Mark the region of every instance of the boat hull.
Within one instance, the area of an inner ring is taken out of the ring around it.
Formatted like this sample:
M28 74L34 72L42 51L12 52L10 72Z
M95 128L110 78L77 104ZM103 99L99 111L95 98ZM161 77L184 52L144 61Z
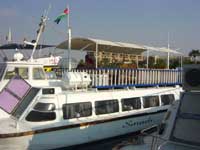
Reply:
M139 131L152 125L160 123L167 109L162 109L164 110L160 110L149 112L145 112L137 114L133 114L128 116L118 117L110 119L100 120L95 121L91 122L78 124L74 124L63 126L46 129L20 133L9 135L10 134L4 135L0 135L0 149L53 149L62 147L66 147L76 145L92 142L100 140L114 137L130 133Z

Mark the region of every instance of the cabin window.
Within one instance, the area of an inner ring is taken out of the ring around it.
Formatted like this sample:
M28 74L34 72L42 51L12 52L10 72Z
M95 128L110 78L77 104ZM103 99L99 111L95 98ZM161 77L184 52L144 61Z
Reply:
M66 119L78 118L83 117L87 117L92 115L92 106L91 102L84 102L82 103L78 103L64 104L62 108L63 110L63 118Z
M12 67L8 68L6 72L5 79L10 79L16 75L18 75L22 77L24 79L28 79L28 68L24 67Z
M51 103L42 103L40 102L36 104L31 112L27 115L26 119L27 121L36 122L47 121L51 121L56 119L56 113L54 112L55 108L55 104Z
M174 94L168 94L164 95L161 95L161 99L162 105L168 105L174 103L172 102L176 100L175 99Z
M6 75L5 75L4 79L10 79L16 75L15 68L13 67L8 67L6 71Z
M153 107L159 106L159 97L157 96L145 96L147 97L143 97L143 104L144 108Z
M42 92L43 95L48 94L55 94L55 89L53 88L44 88L43 87Z
M41 68L33 68L33 79L37 80L41 80L45 79L45 75L43 69Z
M28 114L28 116L26 118L27 121L34 122L48 121L55 120L56 119L56 115L55 112L41 112L33 110Z
M95 104L95 111L97 115L105 114L114 113L119 111L119 107L118 100L107 100L103 101L96 101Z
M43 111L47 112L46 111L48 112L49 111L54 111L55 109L55 104L51 103L39 103L41 102L37 103L34 107L34 110Z
M136 98L129 98L123 99L121 100L122 106L122 111L128 111L138 109L142 108L141 107L141 102L139 97L134 97Z

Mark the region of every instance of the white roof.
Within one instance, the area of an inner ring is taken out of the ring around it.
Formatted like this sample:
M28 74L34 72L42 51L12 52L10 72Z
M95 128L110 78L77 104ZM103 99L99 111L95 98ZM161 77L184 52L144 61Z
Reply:
M116 42L114 43L116 43L122 46L122 47L131 48L145 49L147 49L143 46L142 46L130 43Z
M148 50L155 51L167 53L173 53L176 54L181 55L183 54L175 50L169 49L165 47L160 47L162 48L157 47L143 46Z
M98 46L98 51L112 52L117 53L129 53L140 54L145 51L149 50L162 52L167 53L181 54L181 53L174 50L163 47L161 48L157 47L153 47L142 45L134 44L132 43L116 42L104 40L91 38L84 38L79 37L75 38L72 38L71 43L71 48L74 50L94 51L96 51L96 43ZM66 40L55 47L62 49L68 49L68 40Z
M146 51L146 49L145 47L130 43L126 43L118 42L108 41L99 39L89 38L72 38L71 43L72 47L71 48L75 50L95 51L96 51L96 43L98 46L98 51L104 51L118 53L129 53L140 54L145 51ZM68 47L68 40L65 41L61 43L57 46L55 47L62 49L67 49Z
M86 39L91 40L89 41L93 42L99 45L105 45L116 46L118 46L116 47L121 46L116 43L111 41L102 40L100 39L88 38ZM72 38L72 40L73 40L73 39Z
M177 54L178 54L182 55L183 54L175 50L169 49L165 47L163 47L159 49L162 50L160 51L167 52Z

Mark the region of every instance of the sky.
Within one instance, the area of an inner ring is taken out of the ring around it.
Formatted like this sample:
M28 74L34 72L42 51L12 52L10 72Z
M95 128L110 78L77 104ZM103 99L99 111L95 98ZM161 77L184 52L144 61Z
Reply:
M39 23L40 17L47 8L51 5L47 26L41 40L43 43L50 44L58 44L67 39L67 20L62 20L58 25L53 22L58 15L69 5L70 9L70 24L72 28L72 37L88 37L107 40L133 43L151 46L160 47L167 46L168 36L169 35L170 46L173 50L179 48L181 52L187 53L193 49L200 49L200 0L0 0L0 43L2 44L8 31L9 26L11 28L13 36L13 41L22 42L25 36L30 41L36 37L36 32Z

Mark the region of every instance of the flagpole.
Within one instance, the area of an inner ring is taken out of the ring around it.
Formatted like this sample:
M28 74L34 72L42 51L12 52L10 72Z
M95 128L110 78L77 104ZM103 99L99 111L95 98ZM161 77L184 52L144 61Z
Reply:
M68 12L67 22L67 26L69 30L70 27L70 18L69 5L67 5L67 7L69 14Z
M70 72L71 70L71 34L70 21L70 12L69 12L67 17L67 21L68 23L67 22L68 34L68 68ZM67 7L68 11L71 11L69 9L69 4Z

